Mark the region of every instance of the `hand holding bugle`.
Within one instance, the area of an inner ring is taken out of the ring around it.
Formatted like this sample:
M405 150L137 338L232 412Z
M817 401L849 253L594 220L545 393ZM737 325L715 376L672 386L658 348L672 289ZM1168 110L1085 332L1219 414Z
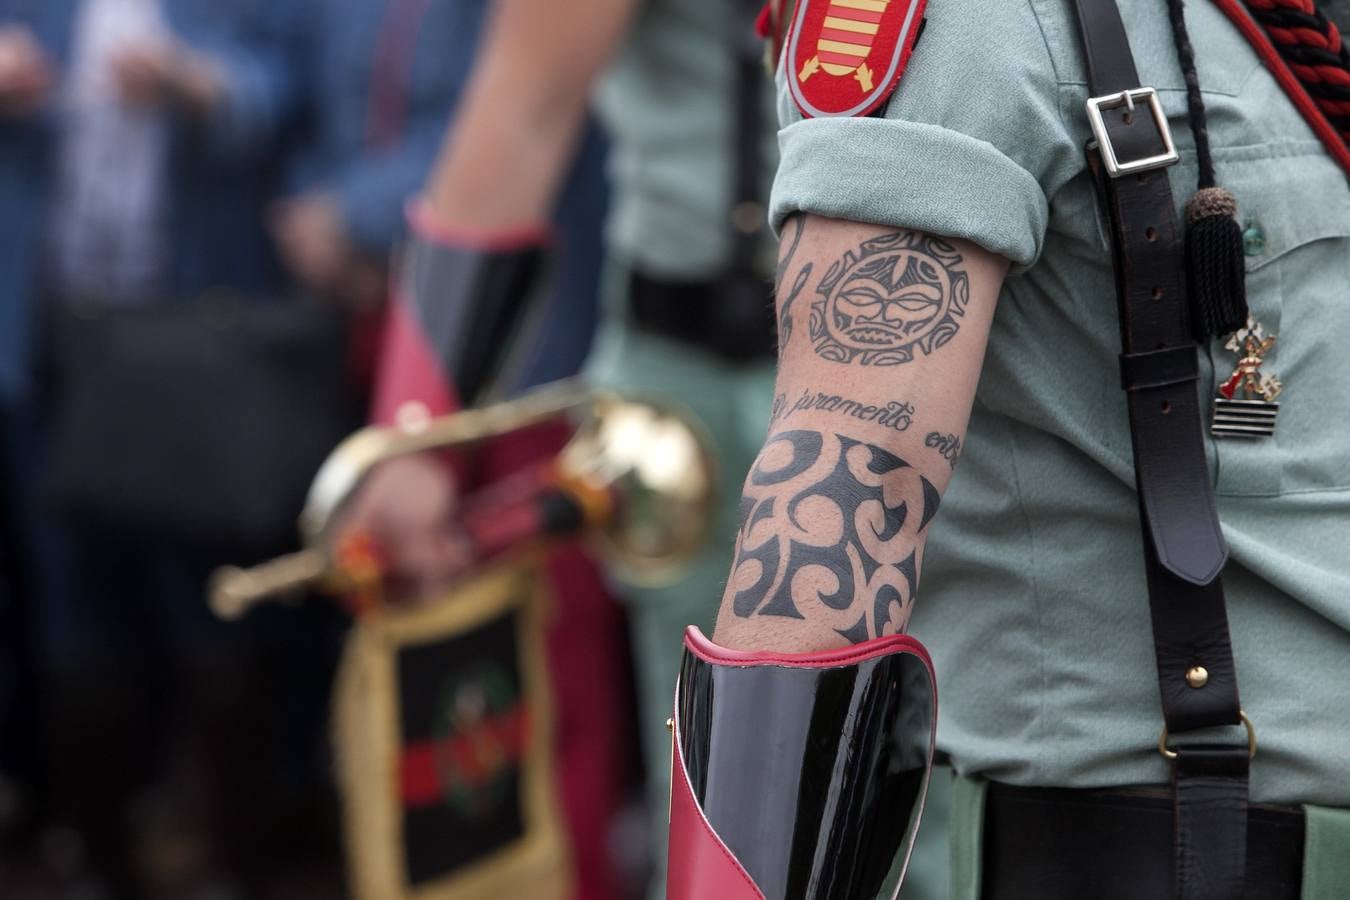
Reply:
M555 460L522 473L465 500L459 519L476 565L535 540L583 532L593 536L600 552L629 580L652 584L668 580L700 547L708 528L715 488L710 452L702 430L685 415L664 407L563 381L501 404L399 426L364 428L342 443L318 471L299 523L304 549L249 569L226 567L214 573L209 589L211 609L222 619L237 619L257 603L314 589L362 600L377 592L386 573L381 549L360 533L341 534L341 513L373 470L385 461L428 451L461 448L566 415L578 420L575 434Z

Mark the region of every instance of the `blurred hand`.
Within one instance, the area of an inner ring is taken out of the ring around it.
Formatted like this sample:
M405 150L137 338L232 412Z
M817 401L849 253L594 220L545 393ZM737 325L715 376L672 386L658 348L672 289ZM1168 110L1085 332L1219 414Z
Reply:
M389 459L373 471L339 519L334 534L341 535L355 528L371 536L389 568L386 589L392 603L420 604L433 600L457 577L465 572L472 563L471 543L455 521L459 492L447 467L433 455L423 454Z
M122 48L111 60L112 74L125 102L136 108L160 108L177 105L201 115L209 114L222 99L224 92L224 81L216 65L209 59L181 43L157 40L138 43Z
M0 26L0 117L16 117L31 114L46 101L55 82L55 73L46 55L28 28L21 26Z
M356 308L368 307L380 303L384 297L386 277L383 267L371 259L351 241L340 205L333 195L323 192L312 193L280 202L275 208L271 222L273 235L285 264L295 278L310 290Z
M336 293L351 249L344 220L337 199L326 193L317 192L279 202L272 216L272 230L284 262L295 277L312 290L327 294Z

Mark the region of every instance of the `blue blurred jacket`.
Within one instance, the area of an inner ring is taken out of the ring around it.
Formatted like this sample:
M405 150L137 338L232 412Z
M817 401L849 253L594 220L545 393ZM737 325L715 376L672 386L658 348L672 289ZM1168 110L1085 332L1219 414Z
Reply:
M165 15L178 37L223 63L229 98L213 117L201 123L178 122L173 132L168 192L167 229L172 236L167 289L173 297L192 296L216 285L259 294L278 290L282 279L263 225L264 208L272 189L277 140L295 102L294 77L281 40L283 21L263 0L164 0ZM51 110L23 120L0 119L0 378L0 402L13 404L24 399L32 386L32 361L41 284L45 216L50 197L56 123ZM58 70L67 67L78 0L0 0L0 25L22 24L31 29Z
M293 44L290 55L298 62L305 113L299 148L291 168L287 188L299 192L322 190L336 195L351 238L363 249L378 255L387 252L404 233L404 210L407 200L419 190L432 167L471 64L483 3L458 0L287 0Z

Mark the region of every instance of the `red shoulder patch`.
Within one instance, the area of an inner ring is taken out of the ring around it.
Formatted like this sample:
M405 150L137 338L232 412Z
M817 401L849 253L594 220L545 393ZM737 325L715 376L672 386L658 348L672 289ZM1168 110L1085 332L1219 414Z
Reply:
M867 115L887 100L898 84L911 55L928 0L799 0L788 40L786 61L788 82L795 102L806 117L847 117Z

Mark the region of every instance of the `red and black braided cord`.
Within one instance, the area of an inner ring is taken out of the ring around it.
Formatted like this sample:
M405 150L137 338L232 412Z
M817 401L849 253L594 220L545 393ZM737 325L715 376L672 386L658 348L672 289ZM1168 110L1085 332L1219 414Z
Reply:
M1350 146L1350 50L1336 24L1319 9L1314 0L1243 0L1251 15L1263 28L1278 52L1343 140Z

